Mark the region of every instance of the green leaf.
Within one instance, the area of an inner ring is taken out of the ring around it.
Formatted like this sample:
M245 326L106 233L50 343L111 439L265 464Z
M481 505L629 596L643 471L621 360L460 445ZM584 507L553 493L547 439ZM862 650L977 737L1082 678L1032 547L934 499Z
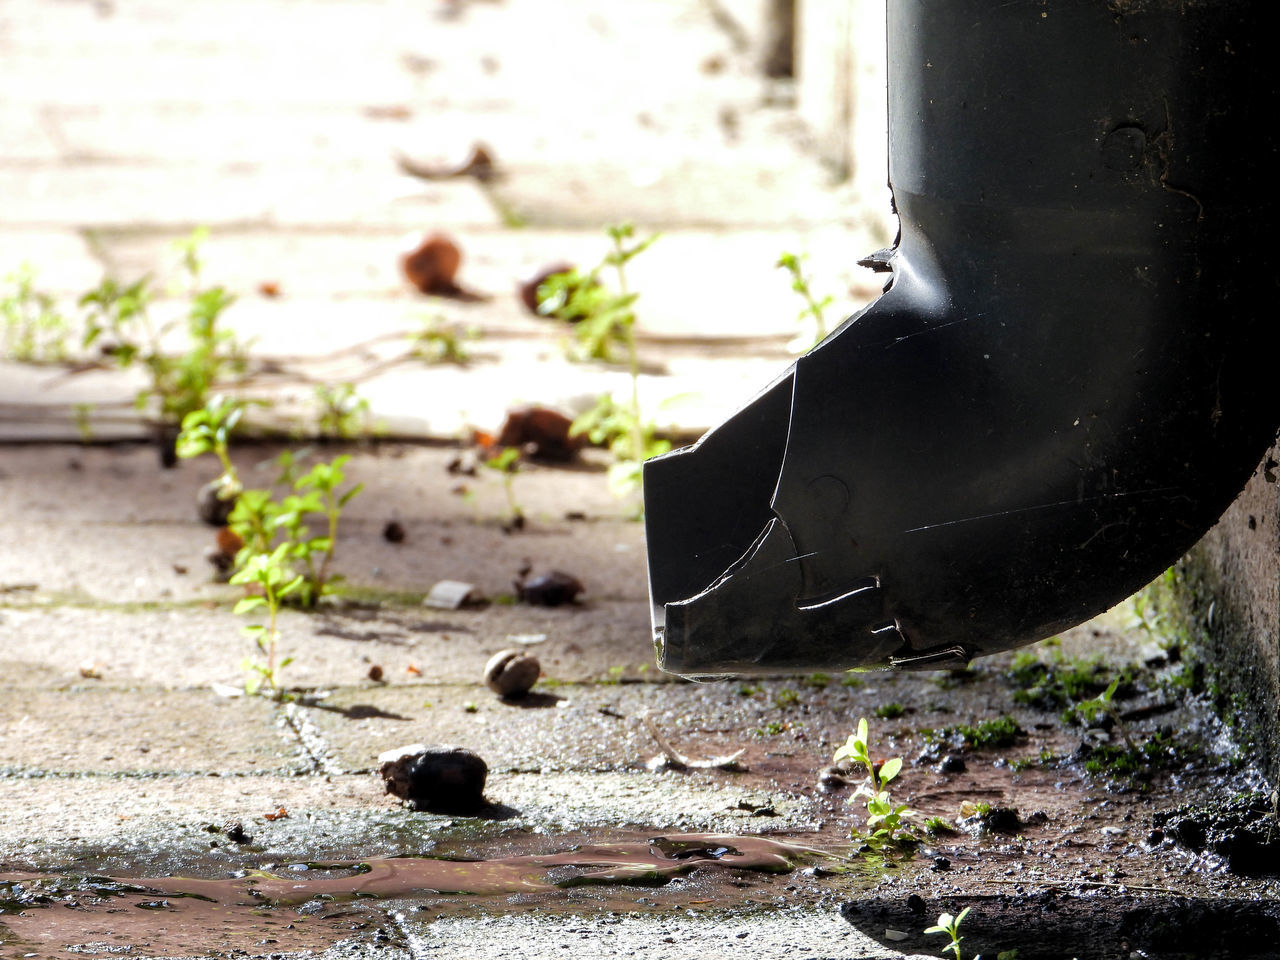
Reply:
M233 609L233 613L239 615L267 605L267 600L261 596L254 595L242 598L236 604Z
M879 774L879 778L882 784L887 783L895 778L900 771L903 763L902 758L895 757L885 761L881 768Z
M354 497L363 490L365 484L360 483L349 490L338 500L338 508L344 507Z
M254 625L246 625L241 628L242 633L249 636L259 636L267 630L266 625L256 624Z
M278 590L278 595L282 597L291 594L300 588L305 581L305 576L299 575Z

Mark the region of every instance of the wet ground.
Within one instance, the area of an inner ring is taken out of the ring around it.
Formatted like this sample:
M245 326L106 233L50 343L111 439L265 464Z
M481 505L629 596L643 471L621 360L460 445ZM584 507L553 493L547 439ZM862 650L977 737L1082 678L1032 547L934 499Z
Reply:
M214 581L202 555L214 532L195 517L194 492L206 477L198 463L163 472L149 446L9 448L0 489L10 540L0 570L0 623L5 631L0 770L0 923L9 956L86 953L173 956L215 949L228 929L249 954L377 949L417 957L460 939L473 956L506 956L516 942L550 955L566 943L585 955L687 956L701 937L744 938L764 955L892 956L936 952L943 938L922 934L940 912L970 906L966 944L988 955L1017 948L1019 957L1266 956L1274 943L1273 811L1264 785L1211 707L1212 694L1186 652L1137 619L1132 604L1021 655L992 657L959 674L854 673L696 684L657 675L649 664L641 530L628 503L614 499L593 456L576 468L535 467L517 478L530 522L523 532L502 531L500 482L478 479L472 501L453 494L447 446L352 446L351 478L371 484L348 508L337 567L349 578L333 602L284 617L284 651L298 659L281 674L300 699L283 705L233 694L252 646L231 610L238 590ZM459 743L488 761L487 805L473 816L412 812L386 793L376 771L378 753L414 741ZM849 836L866 822L863 802L850 799L860 778L821 776L861 715L870 718L873 755L906 761L891 794L910 806L923 840L910 856L872 856ZM528 698L504 702L482 686L481 671L491 653L514 644L540 658L544 674ZM512 602L516 572L525 564L574 572L587 588L575 604L551 609ZM446 577L474 580L489 602L451 611L422 605L429 584ZM745 752L729 769L670 769L650 728L691 761ZM1066 722L1062 710L1102 692L1116 678L1112 716ZM247 472L277 451L249 444L236 453ZM1169 939L1169 926L1222 931L1212 940ZM394 514L408 535L392 544L381 533Z

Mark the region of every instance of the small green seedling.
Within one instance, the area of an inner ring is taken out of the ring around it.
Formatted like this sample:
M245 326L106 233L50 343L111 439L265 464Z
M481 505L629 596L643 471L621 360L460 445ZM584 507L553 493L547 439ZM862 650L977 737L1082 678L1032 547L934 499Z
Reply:
M68 323L58 309L56 300L52 295L35 288L36 271L28 264L24 264L5 277L0 292L0 357L24 363L59 363L67 358Z
M1119 732L1128 749L1133 750L1133 744L1129 736L1127 728L1113 702L1114 696L1121 683L1121 678L1115 678L1106 689L1094 697L1080 702L1066 709L1062 716L1063 721L1069 723L1080 719L1086 726L1092 726L1104 717L1110 719L1113 729Z
M239 600L232 612L243 615L266 607L267 623L245 626L242 631L253 637L266 662L250 658L243 663L251 675L245 686L246 693L253 695L261 692L265 683L272 699L283 700L287 696L279 681L278 672L293 661L292 656L276 662L279 636L278 616L283 600L302 588L304 577L293 573L288 564L289 543L283 543L272 552L251 555L240 571L231 576L230 583L253 588L259 591Z
M783 252L779 258L775 266L784 269L790 274L792 290L801 296L805 304L797 319L802 328L802 333L788 346L798 352L807 350L822 341L827 335L825 316L825 311L833 302L833 297L829 295L818 301L813 294L808 280L804 275L801 268L803 257L789 252Z
M344 468L350 457L343 455L330 462L315 463L307 473L295 477L292 486L294 491L277 501L269 490L250 489L241 491L227 524L245 543L235 561L238 568L244 569L254 556L270 554L281 548L291 568L299 567L302 584L290 592L292 604L311 609L340 578L329 573L335 553L342 509L363 489L362 483L339 492L346 479ZM312 537L308 519L317 514L323 518L325 533Z
M354 385L350 383L343 383L335 386L321 384L314 387L314 394L319 406L316 427L319 437L327 439L359 439L369 432L370 405L368 400L358 394Z
M655 425L651 422L639 423L636 419L635 406L619 405L610 394L602 394L595 405L576 419L570 429L571 436L586 435L592 444L608 447L613 457L608 474L608 483L615 496L621 497L640 487L643 462L671 450L671 441L655 437Z
M186 315L187 352L176 356L165 352L164 340L179 325L174 321L156 325L149 311L157 293L147 275L127 286L109 277L77 301L86 312L83 348L102 340L118 366L125 369L138 363L147 369L151 382L136 395L135 404L140 411L154 403L156 416L162 424L180 425L187 413L203 408L210 393L229 376L242 376L247 366L244 350L231 332L218 328L221 315L236 299L222 287L199 288L200 262L196 251L208 232L200 230L175 245L180 252L190 301Z
M777 691L774 697L774 703L777 708L782 709L788 709L797 705L800 701L800 694L794 689L789 687L785 687Z
M408 335L411 346L410 355L429 364L450 363L465 367L470 358L465 341L480 339L480 332L474 328L463 329L439 315L422 317L420 329Z
M894 805L886 786L900 773L903 762L900 757L891 758L878 765L871 757L869 751L869 729L867 719L860 718L855 735L850 736L845 745L836 751L833 758L836 763L846 759L851 759L865 768L868 774L868 783L859 786L852 799L866 797L867 817L866 824L867 832L862 838L873 851L880 852L889 848L910 846L917 841L905 819L913 813L906 804Z
M539 311L571 324L577 347L571 354L573 359L626 363L630 378L630 394L627 402L621 405L608 394L602 395L595 407L583 414L572 424L571 435L587 435L593 443L607 446L615 459L608 478L615 495L624 496L639 488L643 461L670 450L670 442L656 439L654 425L643 418L639 398L639 359L635 333L636 315L633 307L639 295L628 291L626 265L659 238L656 234L633 244L634 228L629 222L606 228L612 247L600 264L586 274L575 270L550 276L538 289ZM604 284L601 274L611 266L616 274L616 291ZM620 346L623 356L616 354Z
M288 531L296 555L304 559L307 571L303 593L303 606L312 607L337 578L329 574L329 568L335 554L341 510L364 488L361 483L339 492L346 479L344 469L351 457L342 455L329 462L316 463L309 472L295 481L294 488L301 497L292 505L300 517L307 513L323 514L327 535L310 539L304 527L291 527L296 521L288 515L288 507L276 522ZM313 563L316 556L320 557L319 568Z
M515 478L520 468L520 450L515 447L504 447L493 456L482 461L483 465L501 476L508 507L509 519L505 525L507 529L522 529L525 524L524 512L516 497L514 486Z
M216 480L219 498L226 500L234 499L244 488L229 454L230 437L243 416L243 403L235 398L215 394L208 400L203 408L189 412L183 418L176 444L178 458L189 459L211 452L217 457L222 467L222 473Z
M971 910L968 906L954 916L949 913L944 913L939 916L936 925L925 929L924 934L940 933L949 936L950 942L940 951L944 953L951 952L956 960L963 960L960 945L964 938L960 933L960 925ZM981 960L976 956L973 960Z

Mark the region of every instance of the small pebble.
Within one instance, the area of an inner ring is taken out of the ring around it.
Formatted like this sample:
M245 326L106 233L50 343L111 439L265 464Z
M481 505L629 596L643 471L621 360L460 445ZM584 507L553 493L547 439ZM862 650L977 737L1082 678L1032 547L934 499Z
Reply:
M932 868L934 871L941 872L947 871L951 869L951 863L948 858L941 856L934 856L932 863Z
M963 756L956 754L948 754L941 759L936 768L939 773L951 774L966 772L967 766Z
M196 507L199 518L208 525L215 527L224 527L236 503L236 496L224 498L220 495L223 489L221 484L216 480L208 483L199 488L196 497Z
M370 665L367 675L368 679L376 683L378 682L382 682L384 674L383 667L377 664Z
M523 696L533 687L541 673L540 663L537 658L518 650L508 649L496 653L486 664L483 674L484 682L489 689L505 698L513 698Z
M397 544L402 543L405 539L405 531L403 526L397 521L393 520L387 522L384 527L382 533L383 539L388 542Z
M526 579L522 579L515 584L518 598L527 604L553 607L573 603L578 595L586 590L583 583L573 575L558 571L549 572Z

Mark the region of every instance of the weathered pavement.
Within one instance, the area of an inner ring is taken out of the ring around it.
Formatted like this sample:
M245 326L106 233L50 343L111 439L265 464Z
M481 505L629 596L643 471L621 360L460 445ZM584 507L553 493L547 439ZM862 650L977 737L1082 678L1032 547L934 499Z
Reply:
M642 529L607 491L600 456L575 469L530 467L515 482L531 527L506 535L500 481L451 477L442 445L467 425L494 428L507 405L535 400L576 411L625 382L617 370L567 365L556 332L522 312L512 289L531 269L562 259L590 266L605 252L601 225L629 218L664 237L634 265L648 405L670 429L693 433L717 420L783 369L799 303L774 263L781 250L811 251L806 267L847 312L876 289L853 261L888 238L867 212L850 210L807 151L792 112L754 76L749 49L698 0L624 4L501 2L0 1L0 273L28 261L64 303L110 271L126 279L170 269L169 241L208 225L204 277L241 295L226 320L277 372L253 385L276 405L256 416L278 427L313 428L312 383L356 382L387 431L409 442L350 448L352 478L367 485L343 519L338 567L347 578L346 599L317 613L284 615L285 681L324 695L286 707L228 694L252 649L231 609L236 591L211 582L202 555L212 534L194 518L193 492L214 470L202 461L161 472L146 445L9 444L0 456L0 872L207 878L301 862L416 854L484 858L689 831L790 836L835 847L855 819L843 796L818 793L815 776L859 716L896 701L907 713L876 732L887 755L918 755L918 730L1008 710L1007 690L993 683L959 701L928 678L887 676L697 686L660 679L651 668ZM841 919L837 906L868 891L954 910L980 891L976 881L923 870L738 877L728 886L698 871L661 889L568 887L555 896L420 897L373 905L341 935L305 933L241 929L229 946L253 955L314 950L342 956L700 956L729 947L768 957L901 957ZM954 818L961 799L1015 802L1049 817L1014 843L955 842L957 873L1016 860L1012 844L1050 878L1104 882L1140 855L1141 802L1098 800L1080 777L1036 770L1016 775L991 756L958 778L909 761L903 790L921 811ZM138 381L116 372L0 366L0 436L7 440L77 439L76 405L89 403L95 440L144 435L130 402ZM3 903L3 956L111 953L182 956L229 949L214 927L184 927L179 903L147 915L144 931L64 926L65 911ZM379 751L416 740L464 743L489 761L492 818L412 814L384 795L372 769ZM424 298L407 290L395 267L403 233L447 229L464 247L463 284L492 298L475 304ZM466 369L396 359L424 314L479 328ZM518 642L541 658L546 677L523 705L500 702L477 682L487 656ZM575 572L588 586L580 605L553 610L506 602L524 565ZM746 748L747 773L647 771L659 748L641 720L647 713L679 749L699 758ZM500 178L420 181L397 172L397 153L426 164L454 161L480 140L494 152ZM423 594L440 578L470 581L496 603L454 612L422 607ZM1161 868L1186 892L1253 895L1169 860ZM235 456L250 483L266 482L277 446L243 445ZM1076 639L1127 661L1142 639L1103 629ZM1051 722L1017 747L1017 757L1063 746ZM902 948L934 954L922 913ZM407 531L400 545L380 536L393 518ZM251 840L235 844L223 824L239 819Z

